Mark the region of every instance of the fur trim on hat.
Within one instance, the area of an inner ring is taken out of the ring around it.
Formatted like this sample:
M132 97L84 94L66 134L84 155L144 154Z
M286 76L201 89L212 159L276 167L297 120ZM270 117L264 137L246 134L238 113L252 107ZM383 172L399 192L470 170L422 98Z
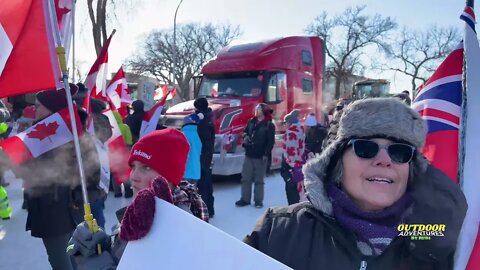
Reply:
M413 145L417 148L416 155L413 160L412 165L413 174L425 172L428 166L428 160L422 155L420 151L425 142L426 128L422 119L415 111L396 99L392 98L375 98L357 101L346 107L342 115L338 124L338 131L335 136L327 145L320 155L308 161L303 168L305 179L304 183L307 196L314 206L321 211L327 214L332 214L332 206L325 191L324 184L329 181L333 181L331 173L338 160L340 160L345 145L351 138L386 138L406 142Z
M345 108L340 120L337 137L341 138L350 138L373 137L377 136L391 138L401 141L407 142L420 149L425 145L426 127L423 120L417 112L396 99L392 98L372 98L354 102Z

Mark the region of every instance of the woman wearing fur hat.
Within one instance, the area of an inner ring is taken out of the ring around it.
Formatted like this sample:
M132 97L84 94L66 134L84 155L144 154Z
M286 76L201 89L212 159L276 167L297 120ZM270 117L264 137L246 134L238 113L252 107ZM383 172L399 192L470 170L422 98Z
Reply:
M346 107L340 120L337 135L319 156L307 162L304 168L306 191L309 201L283 208L269 209L259 221L251 234L245 238L245 242L268 255L295 269L409 269L452 269L457 239L468 207L461 189L443 173L428 163L419 150L424 146L426 130L423 121L417 113L394 98L377 98L357 101ZM428 225L438 224L436 233L444 236L430 236L430 241L421 241L400 235L401 231L413 224Z
M208 212L204 203L201 199L193 185L181 181L185 171L185 166L190 147L184 135L179 131L173 128L167 128L162 130L155 131L141 138L133 147L130 154L129 161L131 167L130 178L135 197L133 201L128 207L118 210L116 214L121 223L114 231L112 237L108 237L102 229L92 235L85 222L78 225L69 243L68 253L74 256L77 262L77 269L115 269L128 242L138 240L147 235L152 225L155 212L155 197L165 200L192 214L208 222ZM96 250L97 244L102 244L102 253L98 256ZM175 159L170 155L175 151ZM113 243L109 242L113 237Z
M305 136L304 127L299 123L299 119L300 110L294 110L284 117L284 122L287 126L287 129L284 135L283 148L283 157L281 170L281 174L285 182L285 188L287 199L289 205L297 203L300 201L300 193L303 188L303 179L301 180L296 176L302 174L296 174L292 170L300 169L304 162L305 140Z
M251 204L252 183L255 183L254 194L255 207L259 208L263 207L264 189L264 178L274 144L275 136L275 127L272 122L272 116L273 110L267 104L261 103L255 107L255 115L248 123L243 132L243 145L245 149L245 158L242 170L242 175L241 198L235 204L239 207L243 207Z

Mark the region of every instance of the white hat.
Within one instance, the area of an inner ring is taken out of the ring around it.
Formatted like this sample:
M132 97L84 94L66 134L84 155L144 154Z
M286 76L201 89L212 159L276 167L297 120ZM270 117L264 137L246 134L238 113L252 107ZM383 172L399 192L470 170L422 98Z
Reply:
M308 115L305 121L305 126L309 126L310 127L315 126L317 125L317 121L315 117L316 116L309 114L311 115Z

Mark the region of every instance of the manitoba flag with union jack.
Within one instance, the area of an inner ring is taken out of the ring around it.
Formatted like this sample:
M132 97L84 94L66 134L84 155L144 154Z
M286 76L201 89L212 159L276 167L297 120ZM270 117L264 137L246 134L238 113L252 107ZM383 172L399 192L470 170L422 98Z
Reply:
M468 204L468 209L457 244L457 248L455 256L455 269L477 269L480 264L480 240L478 236L480 217L480 198L478 194L480 187L478 163L480 159L480 76L480 49L475 28L475 17L474 10L467 6L460 18L465 22L465 32L464 41L448 56L418 93L412 106L426 120L428 127L426 145L422 152L435 166L447 174L455 182L460 184ZM462 77L465 73L464 92L462 86ZM464 168L458 171L459 164Z
M453 153L458 153L459 132L462 97L463 43L451 52L423 87L418 92L412 106L423 118L426 122L428 127L428 132L425 146L422 152L432 163L436 167L440 169L456 182L458 182L457 178L458 162L458 155Z

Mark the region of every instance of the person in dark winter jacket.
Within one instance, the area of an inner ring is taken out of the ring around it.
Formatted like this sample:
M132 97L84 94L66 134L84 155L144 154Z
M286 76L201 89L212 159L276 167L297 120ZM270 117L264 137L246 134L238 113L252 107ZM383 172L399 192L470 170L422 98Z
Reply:
M107 116L103 114L103 111L106 110L107 106L105 102L101 100L93 98L90 98L90 102L92 113L93 123L95 131L95 136L104 144L112 135L112 131L111 124Z
M194 100L194 106L198 115L200 113L204 115L198 126L198 134L202 144L202 148L200 160L201 166L201 177L198 183L199 192L207 205L210 217L213 217L215 213L214 208L214 201L212 179L212 163L215 140L215 132L212 117L212 109L208 107L208 103L207 98L201 97Z
M136 100L132 103L132 107L134 112L126 117L125 120L125 124L127 124L130 128L132 135L133 143L136 143L139 139L141 126L145 112L144 109L144 102L140 100Z
M310 114L307 118L305 122L305 131L306 129L305 138L305 150L307 153L308 157L312 157L316 154L321 154L324 139L327 137L328 132L327 128L317 123L316 119L314 114Z
M264 187L264 179L269 159L271 158L271 152L274 146L275 134L275 127L272 121L272 116L273 110L266 104L261 103L255 107L255 115L248 123L243 132L243 145L245 149L245 158L242 170L242 176L241 199L236 202L236 206L241 207L251 204L252 183L255 183L254 196L255 207L259 208L263 207Z
M167 128L162 130L153 132L140 139L133 147L130 153L129 162L131 169L130 178L132 182L135 198L130 205L117 211L117 217L121 224L116 226L113 231L113 235L109 238L102 229L93 234L84 222L78 225L70 240L67 252L75 258L78 270L97 269L115 269L129 241L135 241L140 240L148 234L152 225L155 213L155 197L171 203L203 220L208 222L208 214L206 206L193 185L185 181L181 181L185 171L185 167L189 150L189 145L184 135L178 130L171 128ZM97 244L102 244L102 252L99 256L96 251ZM175 151L175 160L169 155Z
M80 184L80 177L73 142L70 142L43 154L36 158L26 162L14 169L15 175L24 180L25 191L28 196L27 205L28 214L26 224L26 229L34 237L42 239L52 269L72 269L72 264L65 251L68 241L78 222L75 218L83 209L83 201L81 193L74 192ZM47 90L37 93L36 111L35 118L39 121L67 107L67 102L65 90ZM80 140L85 176L89 186L98 183L100 171L97 153L91 141L86 134ZM70 85L72 92L76 90L75 85Z
M309 161L304 167L306 193L310 201L286 207L270 209L259 220L252 233L244 239L246 243L294 269L298 270L323 268L328 269L452 269L457 240L467 209L466 200L460 188L443 173L430 164L420 152L425 143L426 131L425 123L418 113L394 98L376 98L356 101L345 108L339 123L338 133L321 155ZM408 235L412 233L428 233L432 231L414 231L414 225L436 225L434 230L444 236L431 236L429 241L418 240Z
M406 90L394 95L393 97L394 97L399 99L405 103L410 106L411 104L411 100L409 91Z

